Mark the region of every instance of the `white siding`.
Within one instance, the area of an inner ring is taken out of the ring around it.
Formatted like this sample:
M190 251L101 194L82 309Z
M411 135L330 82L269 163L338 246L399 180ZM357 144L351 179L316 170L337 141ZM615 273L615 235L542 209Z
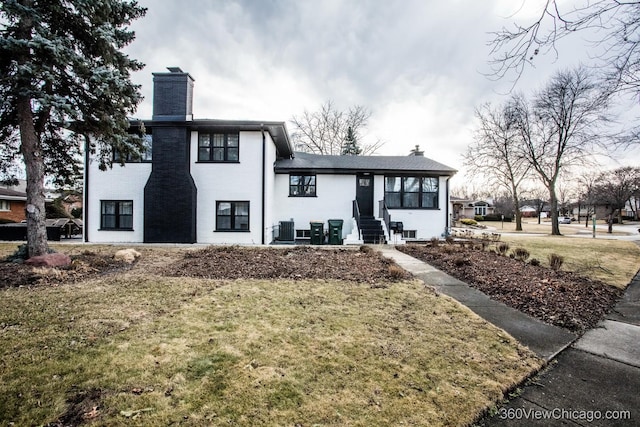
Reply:
M112 169L105 171L100 171L96 162L92 161L87 168L89 176L88 198L88 204L85 208L85 228L90 242L142 242L144 234L144 188L151 172L152 165L148 163L128 163L124 166L114 165ZM133 200L133 231L100 230L101 212L101 200Z
M202 243L248 244L262 244L262 180L261 176L262 166L262 132L240 132L239 145L239 163L197 163L198 133L194 131L191 135L191 173L197 188L197 242ZM250 201L249 221L249 232L216 232L216 201ZM273 173L272 165L268 172Z

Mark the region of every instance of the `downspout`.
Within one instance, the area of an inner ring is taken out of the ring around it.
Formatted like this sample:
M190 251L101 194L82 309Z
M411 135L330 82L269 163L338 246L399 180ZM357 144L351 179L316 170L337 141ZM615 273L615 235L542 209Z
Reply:
M450 206L449 182L450 178L451 179L450 175L446 180L446 198L445 219L445 238L449 236L450 234L450 227L451 225L449 216L450 216L449 208Z
M265 198L266 182L266 140L264 130L264 126L265 125L261 124L262 142L262 185L261 208L262 215L261 222L262 225L261 230L261 244L265 245L266 220L265 218L266 196Z
M89 223L88 219L89 217L88 213L89 211L89 179L90 145L88 139L85 139L85 144L84 151L85 149L84 158L85 165L84 168L84 177L83 200L83 242L88 243L89 239L88 229Z

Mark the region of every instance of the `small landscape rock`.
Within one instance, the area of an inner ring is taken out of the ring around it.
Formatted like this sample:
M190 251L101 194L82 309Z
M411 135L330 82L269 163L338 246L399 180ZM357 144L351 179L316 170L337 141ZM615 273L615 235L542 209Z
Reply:
M132 263L142 255L137 251L133 249L129 248L130 249L124 249L117 251L114 255L114 259L118 261L122 261L130 264Z
M43 255L31 257L25 261L25 264L32 266L41 267L68 267L71 263L71 259L68 255L61 253L52 253Z

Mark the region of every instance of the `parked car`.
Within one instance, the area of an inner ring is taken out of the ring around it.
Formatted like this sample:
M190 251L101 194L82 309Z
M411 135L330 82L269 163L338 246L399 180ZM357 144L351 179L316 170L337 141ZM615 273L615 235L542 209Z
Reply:
M559 217L558 221L560 225L561 224L571 224L572 220L572 218L568 217Z

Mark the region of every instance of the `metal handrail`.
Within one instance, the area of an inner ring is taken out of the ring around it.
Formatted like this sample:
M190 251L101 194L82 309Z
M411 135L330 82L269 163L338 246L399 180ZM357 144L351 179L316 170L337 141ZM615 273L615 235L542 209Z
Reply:
M379 203L379 217L383 218L383 220L386 226L386 229L389 234L389 239L391 236L390 225L391 219L390 214L384 200L380 200Z
M353 217L355 218L357 226L358 232L358 238L361 239L360 224L360 214L359 207L357 201L358 200L353 200L352 208L353 212Z

